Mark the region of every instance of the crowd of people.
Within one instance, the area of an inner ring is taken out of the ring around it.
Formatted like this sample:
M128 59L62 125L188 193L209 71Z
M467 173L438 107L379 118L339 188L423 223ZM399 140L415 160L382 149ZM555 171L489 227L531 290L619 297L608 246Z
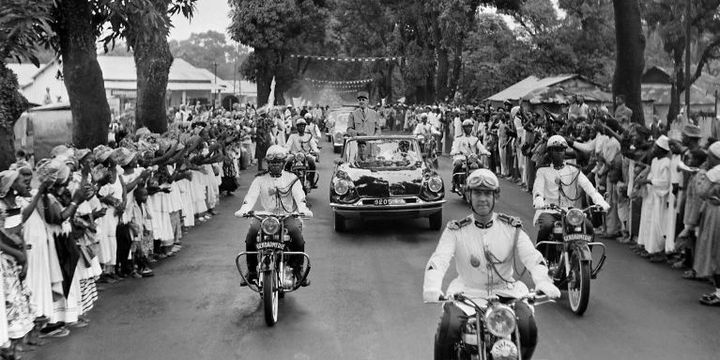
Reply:
M127 279L153 276L152 264L181 252L183 235L191 228L211 219L222 194L237 190L239 173L255 163L261 171L266 151L274 144L291 150L301 142L317 153L323 133L328 130L328 106L264 107L236 104L229 111L190 107L169 111L169 131L159 135L144 128L128 132L132 126L113 123L109 144L86 150L63 145L55 147L47 159L32 159L19 151L17 162L0 173L0 263L5 311L0 311L0 341L2 358L15 358L17 351L43 344L43 337L66 337L73 327L89 326L88 313L98 299L98 289ZM552 166L544 148L552 135L561 135L568 145L567 161L580 169L610 204L601 236L616 239L650 262L666 262L674 268L683 269L684 279L710 279L717 289L700 297L701 304L720 306L720 144L690 120L681 119L670 126L645 126L631 122L632 112L619 96L614 113L603 106L590 107L578 96L569 107L556 114L543 109L532 111L528 104L507 102L496 108L488 104L475 106L379 104L373 108L381 122L379 129L431 134L438 138L438 152L449 152L455 138L474 135L482 142L477 148L485 157L485 167L532 193L537 168ZM299 130L310 135L294 135Z
M682 115L668 126L655 119L649 127L632 122L632 110L627 107L622 96L616 98L617 107L613 113L605 106L589 106L581 96L575 96L571 104L552 112L520 102L506 102L497 108L487 103L476 106L456 106L442 105L410 107L405 114L404 129L417 134L431 132L441 139L443 153L447 153L448 144L465 135L462 128L470 128L469 132L480 140L476 153L486 153L485 166L504 178L515 183L532 194L539 168L553 166L546 150L548 139L554 135L562 136L567 147L566 162L581 169L610 206L600 235L627 245L635 253L651 262L664 263L682 271L684 279L707 280L715 285L715 290L700 297L700 303L711 306L720 306L720 182L720 147L714 125L709 132ZM580 184L561 184L564 189L574 187L577 194ZM589 203L586 198L578 199L578 206Z
M140 279L153 276L153 264L178 254L182 249L182 236L192 228L210 220L214 215L222 194L234 192L238 187L238 173L249 165L248 153L262 159L262 151L275 142L272 120L265 110L236 105L232 111L196 111L193 119L171 120L168 131L162 134L153 133L145 127L131 133L124 124L114 124L108 144L86 149L63 145L55 146L47 159L33 159L29 151L19 149L16 162L0 174L0 266L3 289L0 293L0 303L6 307L0 313L0 356L4 359L19 359L19 352L44 344L43 338L68 336L72 329L89 325L89 312L99 298L98 291L125 279Z

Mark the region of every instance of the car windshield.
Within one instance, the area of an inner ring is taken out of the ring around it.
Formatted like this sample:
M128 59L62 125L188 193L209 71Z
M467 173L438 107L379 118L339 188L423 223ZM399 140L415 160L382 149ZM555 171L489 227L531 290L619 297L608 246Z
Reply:
M419 167L422 159L418 151L417 142L413 139L372 139L368 140L349 140L346 144L346 161L354 167L361 168L396 168Z
M335 115L335 121L334 126L335 130L341 132L345 132L347 128L348 123L349 113L339 113Z

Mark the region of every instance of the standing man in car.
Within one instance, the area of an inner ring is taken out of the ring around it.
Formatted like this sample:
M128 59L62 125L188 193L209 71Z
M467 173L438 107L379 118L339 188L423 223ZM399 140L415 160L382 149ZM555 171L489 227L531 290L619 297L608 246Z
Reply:
M380 117L376 111L368 108L368 104L369 92L362 90L358 92L357 97L359 104L359 108L350 113L348 119L348 124L346 133L351 136L380 135Z

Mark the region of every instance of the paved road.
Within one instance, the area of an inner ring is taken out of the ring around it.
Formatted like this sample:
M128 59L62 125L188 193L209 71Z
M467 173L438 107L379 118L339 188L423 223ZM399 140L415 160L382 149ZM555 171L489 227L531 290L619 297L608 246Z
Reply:
M206 224L191 231L184 241L184 250L177 256L157 265L154 279L128 279L101 293L101 300L91 314L92 322L88 328L74 330L68 338L57 339L26 357L33 359L291 359L431 359L434 332L440 313L440 306L422 304L421 291L424 265L435 247L440 232L429 231L426 220L350 223L350 232L338 234L333 231L327 192L333 157L331 147L325 144L320 165L321 178L318 189L309 195L316 217L306 222L305 234L307 249L312 258L312 286L288 295L280 304L280 322L273 328L265 327L259 296L239 286L233 259L241 247L248 223L233 217L252 178L250 173L242 174L243 185L235 196L223 199L219 208L220 214ZM702 307L696 302L699 295L712 289L709 284L682 280L679 272L642 260L614 241L608 241L608 262L597 280L593 282L589 309L582 319L572 315L565 300L537 308L540 337L535 359L720 359L720 309ZM503 191L496 210L521 217L532 238L536 232L530 224L532 216L530 195L503 181ZM450 193L444 211L445 220L462 217L469 211L456 195ZM450 172L448 160L442 159L440 169L447 180Z

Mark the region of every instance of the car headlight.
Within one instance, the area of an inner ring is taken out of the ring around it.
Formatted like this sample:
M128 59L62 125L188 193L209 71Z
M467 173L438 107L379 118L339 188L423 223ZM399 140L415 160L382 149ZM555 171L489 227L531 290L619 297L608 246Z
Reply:
M582 225L584 220L584 216L583 212L578 209L572 209L567 212L567 213L565 218L569 225L574 226L578 226Z
M428 187L431 191L437 193L438 191L439 193L442 188L443 182L442 184L442 179L438 176L432 176L428 181Z
M304 162L305 160L305 154L301 153L297 153L295 156L295 160L299 162Z
M491 307L485 314L485 322L488 329L492 334L498 337L509 337L515 329L516 323L514 311L508 306L499 304Z
M348 181L340 179L334 182L333 187L334 192L339 195L346 195L349 190L349 185Z
M263 220L261 224L261 227L264 233L268 235L273 235L277 233L279 231L280 227L280 223L278 219L273 217L268 217Z

